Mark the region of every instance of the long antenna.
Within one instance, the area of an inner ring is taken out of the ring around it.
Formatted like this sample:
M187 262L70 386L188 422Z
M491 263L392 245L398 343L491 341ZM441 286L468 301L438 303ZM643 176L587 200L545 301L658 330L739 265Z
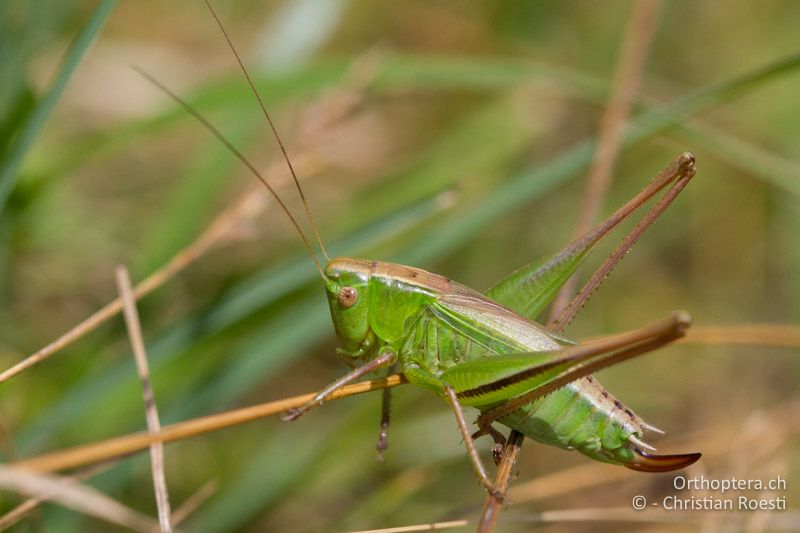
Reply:
M198 121L211 133L218 138L229 151L236 156L269 191L290 220L301 238L308 253L324 281L326 280L325 274L319 261L315 255L307 238L297 221L281 198L273 188L254 166L222 133L193 107L144 70L136 65L130 65L133 69L179 104Z
M295 171L283 143L260 95L257 90L251 77L230 37L217 14L211 4L209 0L204 1L215 20L227 42L253 94L257 100L264 116L277 142L288 167L303 204L307 218L310 224L317 243L327 261L331 261L329 257L319 234L318 229L303 191L301 187Z

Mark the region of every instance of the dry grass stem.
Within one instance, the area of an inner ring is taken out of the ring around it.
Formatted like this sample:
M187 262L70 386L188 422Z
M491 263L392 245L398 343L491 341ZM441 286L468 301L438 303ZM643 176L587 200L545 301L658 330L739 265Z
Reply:
M494 481L495 487L500 493L506 495L509 483L512 476L514 467L521 451L522 444L525 438L523 434L513 429L505 446L500 464ZM485 501L477 531L480 533L487 533L494 530L504 502L497 498L491 497L487 497Z
M212 496L217 492L219 484L216 480L211 480L204 484L172 513L172 525L177 526L187 519L193 513L199 508Z
M505 517L502 522L506 524L524 524L578 522L594 522L599 521L641 523L687 524L701 524L708 516L713 516L714 512L695 512L690 515L686 513L673 513L658 510L642 512L623 507L617 508L591 508L556 510L537 513L516 514ZM436 531L457 528L461 528L471 525L475 521L464 519L423 524L417 524L387 528L353 531L349 533L403 533L425 531ZM800 513L790 513L786 520L781 520L782 528L791 531L788 525L795 524L800 517ZM739 513L736 522L744 526L747 517L746 513Z
M39 472L53 472L85 465L142 451L157 442L165 443L200 435L282 413L288 409L303 406L316 396L316 392L220 413L165 426L159 435L151 435L147 433L135 433L22 460L12 464L11 467ZM325 401L329 401L399 385L407 382L402 375L396 374L387 377L348 385L332 393Z
M4 466L0 466L0 488L28 496L41 501L50 500L79 512L125 527L139 531L158 529L158 521L125 506L93 488L59 476L30 472Z
M23 518L46 500L39 497L33 497L23 502L4 515L0 517L0 531L5 530L10 527ZM73 475L67 476L63 476L65 480L79 482L90 478L110 468L119 462L115 460L93 465L80 471Z
M45 500L35 497L26 500L12 509L0 518L0 531L8 529L26 516L40 505Z
M636 511L626 507L617 508L590 508L555 510L538 513L514 514L506 517L501 521L506 524L551 524L573 522L620 522L650 524L675 524L699 526L720 515L717 511L695 511L691 513L679 513L661 510ZM425 531L435 531L466 527L475 522L464 519L459 520L376 529L354 531L349 533L403 533ZM772 513L769 525L776 531L796 531L800 520L800 512L790 511L778 514ZM750 513L740 512L730 514L731 522L727 524L738 530L751 531L747 527L759 513Z
M116 270L116 279L119 293L123 303L123 312L142 389L148 433L156 436L161 430L161 426L154 394L150 377L149 367L138 314L129 274L125 266L118 266ZM150 445L151 469L161 531L167 533L172 531L170 519L170 508L169 497L164 469L164 454L163 443L157 442Z
M242 199L222 212L194 242L179 252L162 267L154 272L134 287L132 292L137 301L164 284L199 258L224 240L241 225L242 221L257 216L265 205L262 197L251 192L244 195ZM122 309L122 298L116 298L76 326L55 340L11 367L0 373L0 383L8 380L65 348L118 314Z
M456 520L432 523L403 526L387 528L352 531L349 533L401 533L425 531L443 530L468 526L475 521L463 519L461 520Z
M592 508L546 511L532 517L534 522L554 523L573 522L594 522L598 521L609 522L681 524L704 524L706 520L715 518L721 514L717 511L694 511L690 513L680 513L664 510L649 509L645 511L637 511L627 507L616 508ZM772 531L796 531L800 520L800 512L771 513L775 517L770 524ZM746 530L745 526L752 517L752 513L742 512L730 513L732 530ZM520 522L527 521L524 516L520 516Z

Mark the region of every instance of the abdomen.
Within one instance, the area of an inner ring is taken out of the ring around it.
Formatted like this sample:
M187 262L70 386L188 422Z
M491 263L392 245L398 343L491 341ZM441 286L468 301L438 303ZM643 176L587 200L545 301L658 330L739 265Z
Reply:
M464 287L456 286L457 293L447 295L440 300L440 304L427 310L418 318L401 350L402 357L437 375L461 361L507 353L554 351L563 347L540 326ZM542 398L522 407L498 421L537 441L567 449L574 449L600 461L625 464L631 459L630 438L637 439L642 435L643 421L609 393L591 376L573 382ZM493 406L477 406L483 411Z

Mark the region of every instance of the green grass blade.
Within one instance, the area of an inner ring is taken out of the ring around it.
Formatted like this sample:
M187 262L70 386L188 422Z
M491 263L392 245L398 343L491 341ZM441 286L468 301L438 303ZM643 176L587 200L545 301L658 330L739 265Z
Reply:
M102 0L83 29L78 34L67 51L51 87L45 96L37 104L28 117L6 157L0 166L0 213L2 213L10 194L18 179L20 166L27 152L38 136L67 86L75 70L89 47L114 8L117 0Z

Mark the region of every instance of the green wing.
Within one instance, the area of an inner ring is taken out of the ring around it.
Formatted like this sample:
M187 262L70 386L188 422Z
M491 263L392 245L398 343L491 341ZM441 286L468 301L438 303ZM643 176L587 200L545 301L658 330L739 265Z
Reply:
M571 244L554 255L531 263L513 272L487 291L487 295L490 299L507 306L526 318L533 320L542 313L565 283L587 256L593 245L582 247Z

